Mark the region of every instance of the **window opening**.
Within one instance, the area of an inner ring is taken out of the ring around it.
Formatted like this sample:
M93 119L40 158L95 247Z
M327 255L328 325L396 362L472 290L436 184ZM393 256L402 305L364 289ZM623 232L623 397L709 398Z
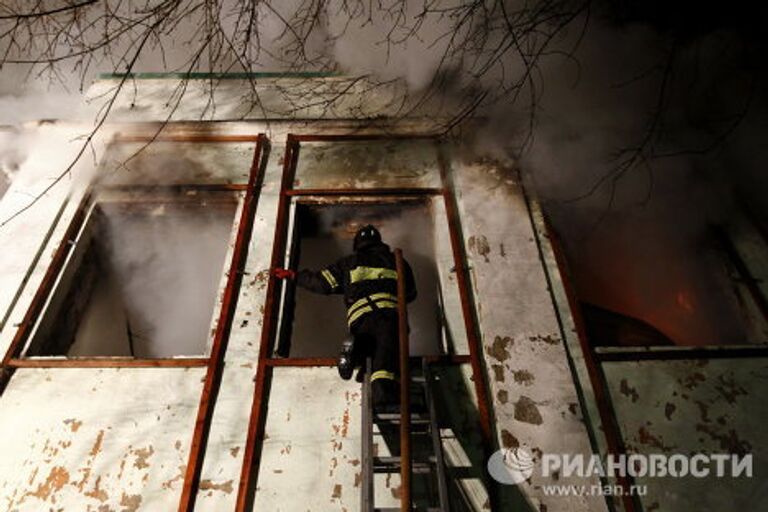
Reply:
M297 269L319 269L352 252L352 240L357 229L366 224L372 224L380 230L384 241L393 249L400 247L413 270L418 292L418 298L409 305L411 355L434 355L440 352L441 330L438 291L439 286L434 253L434 231L431 201L419 198L387 203L352 203L296 204L290 265ZM315 294L291 284L286 292L277 352L282 356L299 357L336 357L343 339L347 337L346 310L341 297L337 295L327 296Z
M141 358L158 358L202 354L206 352L237 204L235 196L229 192L187 193L159 196L135 194L120 200L102 200L95 203L76 242L77 247L61 272L57 285L29 345L26 356L58 356L81 357L118 356Z
M766 323L749 290L750 278L738 270L739 256L732 248L729 237L724 230L714 227L700 235L694 248L682 243L662 247L655 234L637 231L622 237L613 234L614 239L579 246L565 247L573 288L578 300L587 339L593 347L684 346L703 346L755 344L765 342Z

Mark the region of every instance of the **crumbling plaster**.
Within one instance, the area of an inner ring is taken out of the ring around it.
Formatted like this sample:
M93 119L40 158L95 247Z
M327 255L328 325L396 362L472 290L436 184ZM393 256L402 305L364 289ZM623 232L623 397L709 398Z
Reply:
M535 451L590 453L589 444L528 211L520 186L496 164L465 165L455 161L453 166L483 340L482 353L492 398L496 433L500 446L525 446ZM145 479L138 467L134 480L114 480L122 457L135 457L130 450L148 448L131 443L137 431L130 431L103 463L99 489L114 499L140 494L142 510L158 510L148 503L164 503L159 509L175 508L166 504L178 499L178 461L188 446L204 369L74 370L18 369L0 403L4 411L0 429L14 428L14 439L34 440L29 429L59 429L55 442L80 446L64 468L69 476L56 469L51 486L67 481L46 499L74 500L78 495L71 484L74 475L83 467L100 429L142 429L142 442L153 446L152 458L164 467ZM217 123L215 128L194 124L197 114L193 108L179 111L177 118L188 123L177 127L185 134L267 134L272 142L265 180L261 190L242 288L225 359L222 383L216 402L197 501L197 510L232 510L236 498L255 375L284 148L287 133L348 132L353 122L323 122ZM2 311L12 311L0 335L0 349L6 349L18 323L78 202L77 193L65 204L69 186L65 183L55 188L20 220L0 232L4 244L13 242L18 250L2 257ZM328 410L306 410L306 418L344 416L343 407L349 408L348 440L339 440L334 429L323 434L322 460L333 454L334 442L344 442L345 462L329 473L316 473L309 486L324 494L329 510L357 506L355 479L360 469L352 463L359 423L356 419L354 391L335 381L332 369L292 369L284 373L290 384L278 389L274 398L293 389L297 397L311 405L310 388L297 389L304 373L323 385L316 391L327 398ZM540 486L546 483L536 478L514 490L512 499L534 510L604 511L602 498L544 498ZM66 385L54 391L63 397L50 414L33 422L22 407L39 407L38 392L51 387L24 384L59 382L63 374L85 388L97 382L96 391L83 391L82 397L69 396ZM222 170L208 157L199 158L204 179L223 175L225 182L243 182L251 163L249 152L240 150ZM4 465L2 498L15 500L37 490L36 480L22 479L11 466ZM39 178L26 189L16 182L0 204L0 213L10 213L26 202L22 198L43 186ZM277 423L279 407L295 409L298 404L282 403L268 416L267 434L282 435L280 429L298 428L303 436L317 427L311 423ZM262 471L272 471L286 455L267 442L262 459ZM144 109L144 117L118 105L116 112L124 120L163 119L162 112ZM38 460L40 453L21 441L14 448L19 463ZM151 102L168 82L148 84L140 101ZM443 282L455 285L449 258L442 258L440 272ZM73 424L64 420L83 421L83 437L63 438ZM121 125L119 131L153 134L151 126ZM295 459L287 460L303 479L308 476L297 451ZM267 489L256 494L256 503L272 503L277 496ZM179 389L158 394L162 382L177 382ZM426 131L428 127L403 121L402 130ZM280 473L260 474L260 486ZM182 419L172 415L176 408L193 415ZM157 409L171 404L171 412L158 415ZM17 417L22 424L6 422L7 417ZM106 413L93 405L105 403ZM83 411L78 417L63 411ZM446 249L445 231L440 246ZM231 110L218 109L221 116Z
M514 171L494 163L454 161L454 174L469 264L474 285L481 332L483 357L492 400L498 444L506 448L521 446L539 456L543 453L588 454L592 452L577 393L549 289L528 206ZM608 510L604 498L596 496L562 498L543 495L541 486L557 483L592 486L600 483L596 478L574 478L566 480L543 479L535 474L529 481L517 487L516 493L510 487L507 499L517 503L526 502L531 510L564 511L595 511Z

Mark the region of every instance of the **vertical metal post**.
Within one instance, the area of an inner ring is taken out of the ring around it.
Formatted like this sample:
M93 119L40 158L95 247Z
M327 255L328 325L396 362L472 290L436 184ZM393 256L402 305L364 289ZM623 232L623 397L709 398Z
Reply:
M252 507L253 494L255 493L258 470L255 466L259 458L266 420L268 397L272 367L266 364L271 352L271 344L275 336L278 311L279 307L276 303L282 283L271 274L267 286L257 372L255 378L255 387L243 458L236 508L236 512L244 512ZM282 265L287 241L287 220L291 201L286 192L292 188L300 146L291 133L288 136L283 164L283 171L270 267L272 269Z
M545 226L552 251L561 276L564 289L586 366L594 392L599 415L609 454L616 456L626 455L627 451L623 439L617 417L615 412L602 365L596 357L594 351L587 338L586 331L576 293L571 286L570 275L558 236L545 220ZM616 477L616 481L624 492L613 499L617 502L622 502L624 512L635 512L642 509L637 497L631 495L630 491L633 481L630 475ZM541 242L537 232L534 228L536 242L539 246L539 253L542 254ZM531 204L528 196L524 195L529 213L531 212ZM544 266L549 289L552 290L550 279ZM530 221L535 225L533 216Z
M372 372L372 362L369 356L365 362L365 375L362 387L362 427L361 431L362 451L362 466L361 470L362 476L360 512L371 512L375 510L374 503L374 494L373 487L374 483L373 440L373 417L370 376Z
M9 347L0 364L0 396L3 394L15 369L10 364L11 360L20 356L38 320L44 309L45 304L53 291L57 279L67 259L74 249L78 235L83 227L91 204L91 193L87 192L83 198L67 228L63 238L56 250L50 263L26 313L23 318Z
M424 388L428 411L430 424L430 435L432 442L432 447L434 455L435 475L437 482L439 503L441 512L449 512L450 506L442 444L442 439L437 414L433 389L435 381L429 362L424 358L422 358L422 364L424 379Z
M466 331L472 371L475 388L484 451L487 459L491 454L496 444L490 406L491 400L485 370L483 366L482 338L480 332L472 290L472 284L467 265L459 212L453 180L449 168L449 162L438 141L437 151L450 237L455 267L457 283L460 295L463 319ZM496 500L492 495L491 500L494 505Z
M267 155L269 148L266 136L259 134L255 148L247 190L245 194L241 215L224 293L200 400L187 463L178 512L190 512L194 510L212 421L215 403L220 387L224 369L224 359L238 301L251 238L260 190L264 177Z
M395 249L397 275L399 340L400 376L400 447L401 469L401 512L411 512L412 508L411 501L411 462L410 427L410 381L409 358L409 345L406 294L406 285L404 275L404 263L401 249Z

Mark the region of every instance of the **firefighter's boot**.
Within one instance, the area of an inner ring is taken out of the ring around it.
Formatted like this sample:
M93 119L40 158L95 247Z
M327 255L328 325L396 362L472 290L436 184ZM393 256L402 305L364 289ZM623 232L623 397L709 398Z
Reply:
M349 338L344 340L338 362L338 370L339 374L343 380L350 380L353 374L355 365L353 354L354 350L354 338Z

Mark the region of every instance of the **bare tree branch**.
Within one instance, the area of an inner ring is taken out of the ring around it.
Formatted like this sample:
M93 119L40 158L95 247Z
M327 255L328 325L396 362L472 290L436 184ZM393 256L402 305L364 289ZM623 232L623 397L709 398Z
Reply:
M68 11L79 9L95 3L99 0L84 0L83 2L67 5L57 8L44 11L23 13L17 13L6 15L0 15L0 20L18 20L48 16L59 14Z
M436 131L448 133L474 114L499 109L519 115L519 134L512 149L518 157L533 146L544 83L550 61L565 62L581 71L577 50L590 25L592 11L603 5L587 0L423 0L419 3L402 0L297 0L293 2L261 0L37 0L31 5L27 0L6 0L0 8L0 66L20 66L33 77L64 82L67 73L76 72L83 87L91 70L106 70L121 78L118 87L107 96L95 122L96 131L105 124L130 73L154 65L157 71L177 73L181 80L166 102L169 112L175 112L187 91L188 79L201 71L207 73L206 100L201 109L201 119L214 118L217 107L216 94L226 73L242 73L249 86L242 98L244 117L256 111L263 119L297 117L311 111L331 116L340 105L361 120L385 116L408 117L438 112ZM569 201L583 200L605 187L615 192L615 184L635 168L652 174L652 160L686 153L706 152L724 141L737 128L749 105L701 147L661 149L669 129L665 124L677 62L674 44L672 53L616 86L620 88L660 78L656 102L639 141L621 149L610 167L583 192ZM345 72L337 48L356 39L370 48L371 57L382 70L352 70L353 77L320 84L307 80L299 86L271 84L284 106L279 113L264 103L257 75L267 69L288 72ZM368 99L403 82L398 59L408 59L412 50L429 56L424 65L429 66L427 83L404 92L378 111ZM51 188L73 169L76 160L51 184ZM95 131L85 141L90 145Z

